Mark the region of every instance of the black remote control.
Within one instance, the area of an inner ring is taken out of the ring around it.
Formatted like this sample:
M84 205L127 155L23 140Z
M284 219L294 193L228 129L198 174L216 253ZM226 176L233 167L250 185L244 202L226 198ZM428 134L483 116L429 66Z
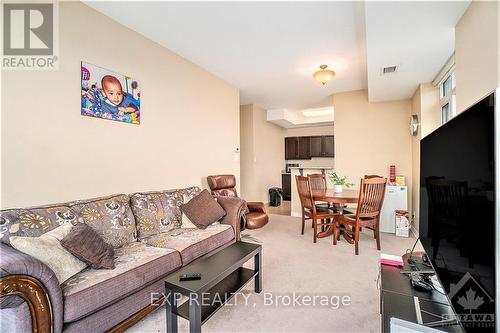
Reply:
M201 278L201 274L199 273L191 273L187 274L184 274L180 275L179 280L182 281L196 280L200 280Z

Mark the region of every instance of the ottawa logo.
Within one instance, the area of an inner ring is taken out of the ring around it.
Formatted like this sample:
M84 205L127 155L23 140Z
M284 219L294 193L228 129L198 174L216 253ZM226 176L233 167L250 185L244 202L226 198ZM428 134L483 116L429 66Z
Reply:
M489 328L494 327L495 302L488 292L468 271L456 284L450 284L450 288L449 297L461 322L464 327Z

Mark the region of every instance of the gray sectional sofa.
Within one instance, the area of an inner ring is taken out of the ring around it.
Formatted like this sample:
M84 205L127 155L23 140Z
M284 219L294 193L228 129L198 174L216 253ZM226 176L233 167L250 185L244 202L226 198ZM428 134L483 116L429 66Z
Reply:
M86 332L123 331L159 306L151 301L161 297L164 290L164 280L168 275L202 256L206 256L227 246L239 239L240 216L246 208L245 202L239 198L217 197L218 202L227 213L223 218L206 229L188 228L182 224L180 205L200 192L198 186L185 189L116 195L94 199L23 209L13 209L0 211L0 320L2 332ZM115 248L115 268L111 270L87 268L60 284L53 271L40 261L11 247L9 242L10 236L37 237L65 223L86 223L99 233L103 239Z

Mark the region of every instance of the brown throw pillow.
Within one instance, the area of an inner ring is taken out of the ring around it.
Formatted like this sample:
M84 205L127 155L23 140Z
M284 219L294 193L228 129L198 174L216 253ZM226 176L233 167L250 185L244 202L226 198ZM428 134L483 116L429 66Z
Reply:
M203 190L200 194L191 199L188 203L181 205L181 210L197 228L201 229L205 229L211 224L219 220L226 215L225 211L222 207L207 190Z
M105 268L110 269L114 269L114 250L112 246L108 244L89 226L83 223L77 223L71 230L61 241L62 246L76 257L90 266L95 269Z

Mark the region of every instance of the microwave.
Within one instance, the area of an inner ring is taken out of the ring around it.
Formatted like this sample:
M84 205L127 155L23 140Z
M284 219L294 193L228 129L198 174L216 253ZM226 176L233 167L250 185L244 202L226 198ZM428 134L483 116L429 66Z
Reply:
M291 173L291 172L290 168L293 167L297 167L301 166L297 163L286 163L286 165L285 172L287 173Z

